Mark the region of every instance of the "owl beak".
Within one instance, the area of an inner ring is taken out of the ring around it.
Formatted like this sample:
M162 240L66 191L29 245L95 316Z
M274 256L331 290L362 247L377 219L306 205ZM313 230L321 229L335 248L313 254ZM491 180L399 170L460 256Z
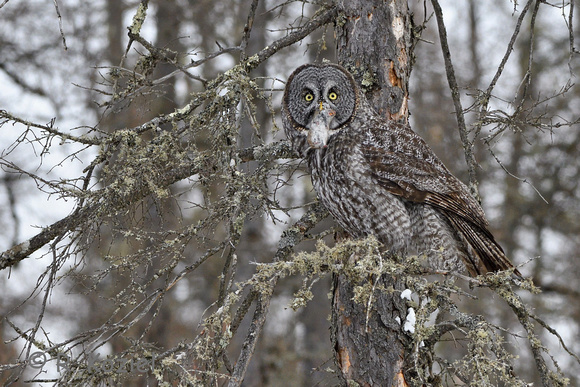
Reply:
M335 114L335 111L328 106L328 105L321 102L319 108L315 110L314 114L308 126L308 142L311 148L323 148L327 146L328 139L333 132L333 130L331 129Z

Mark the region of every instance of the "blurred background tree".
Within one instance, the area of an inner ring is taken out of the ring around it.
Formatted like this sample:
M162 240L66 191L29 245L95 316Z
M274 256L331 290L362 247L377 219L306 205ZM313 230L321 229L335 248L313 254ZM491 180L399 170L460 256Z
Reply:
M333 223L319 207L303 165L291 154L280 131L278 110L285 78L301 63L336 59L333 25L342 23L334 2L272 1L79 1L27 2L13 0L0 2L0 146L0 208L1 288L0 379L4 384L27 385L30 379L68 385L110 383L139 386L162 381L205 385L240 384L229 376L244 376L244 385L337 385L329 336L330 278L318 272L295 273L286 268L281 279L256 264L291 261L295 251L313 251L318 238L333 246ZM579 65L575 38L580 27L573 3L467 1L441 1L455 72L479 167L476 171L483 204L495 235L513 261L544 290L541 294L520 293L533 310L561 334L572 351L579 353L580 290L577 260L580 249L580 155L578 118L580 92L574 81ZM413 2L415 44L409 106L411 124L458 177L469 180L431 2ZM513 361L515 373L528 382L543 383L525 343L507 332L522 332L512 312L484 296L463 308L505 329L505 339L521 359ZM551 333L537 331L572 385L580 385L580 367ZM152 373L104 372L106 358L155 362ZM56 359L37 369L26 362L39 350L52 360L67 355L66 367L58 368ZM489 99L483 98L499 67L503 70ZM468 345L449 337L448 353ZM450 385L463 383L457 378L442 381Z

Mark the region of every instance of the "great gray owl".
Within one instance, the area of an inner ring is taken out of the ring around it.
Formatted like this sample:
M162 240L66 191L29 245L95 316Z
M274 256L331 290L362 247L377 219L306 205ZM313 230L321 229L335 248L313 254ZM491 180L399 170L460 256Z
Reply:
M296 69L288 79L284 92L282 116L285 132L293 147L307 161L314 187L320 200L340 225L353 237L375 236L392 253L401 256L412 253L426 256L429 263L439 268L458 269L465 267L472 276L492 271L514 268L490 232L483 210L464 184L451 174L422 138L412 131L409 126L384 119L374 111L350 74L342 66L331 64L307 64Z

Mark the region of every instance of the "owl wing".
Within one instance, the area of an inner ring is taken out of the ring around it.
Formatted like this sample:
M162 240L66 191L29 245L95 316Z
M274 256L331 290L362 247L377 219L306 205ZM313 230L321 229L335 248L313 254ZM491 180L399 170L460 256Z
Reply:
M428 204L440 210L453 227L472 248L487 271L494 271L514 268L500 246L495 240L488 228L488 223L479 204L470 194L467 187L449 172L425 144L426 148L416 154L427 156L430 160L418 158L408 153L371 146L363 146L362 149L372 174L383 188L392 194L403 198L411 202ZM481 274L478 268L482 266L476 262L471 262L472 266L476 270L475 274ZM521 276L516 268L515 273Z

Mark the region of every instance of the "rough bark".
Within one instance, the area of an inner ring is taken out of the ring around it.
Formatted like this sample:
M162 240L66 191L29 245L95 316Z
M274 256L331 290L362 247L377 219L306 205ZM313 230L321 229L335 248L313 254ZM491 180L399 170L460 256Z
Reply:
M378 4L374 1L366 0L347 0L339 2L339 14L336 25L336 33L339 63L349 70L362 87L378 113L394 120L406 121L408 117L408 83L413 61L413 40L411 15L406 0L394 0Z
M401 326L395 317L405 316L406 308L397 291L388 294L384 292L376 292L373 300L367 304L359 304L353 300L356 283L344 275L335 276L332 311L332 338L334 346L336 364L339 369L345 385L376 386L407 386L404 374L405 348L404 344L405 338ZM387 289L403 289L404 285L400 280L384 274L377 282L377 287L383 287Z
M406 0L395 0L378 5L371 0L340 1L336 30L339 63L348 69L363 88L367 97L379 113L390 119L406 122L408 118L408 82L412 65L413 38L411 17ZM398 278L382 275L380 279L370 279L378 288L393 289L393 292L376 292L373 300L364 306L353 301L354 288L358 285L344 275L338 275L334 282L332 317L332 337L335 353L335 360L345 384L357 384L363 386L406 386L404 371L406 337L395 317L404 318L406 311L405 303L400 297L400 290L404 289L404 283Z

